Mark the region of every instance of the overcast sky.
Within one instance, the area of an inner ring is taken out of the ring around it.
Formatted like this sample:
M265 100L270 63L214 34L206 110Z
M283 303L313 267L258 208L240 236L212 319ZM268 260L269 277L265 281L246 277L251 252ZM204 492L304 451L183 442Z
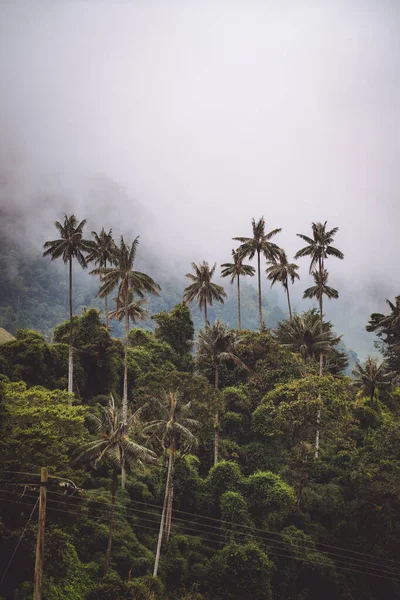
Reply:
M231 236L250 234L250 218L264 215L269 228L284 228L277 240L291 255L302 245L295 233L308 233L311 221L328 220L328 225L340 227L336 243L346 254L344 262L330 260L331 284L343 292L334 313L357 313L383 307L384 298L399 293L400 149L400 3L395 0L236 1L232 0L29 1L0 1L0 176L13 171L19 191L13 201L29 203L36 215L42 193L54 193L59 184L81 216L93 217L96 207L83 182L87 176L101 173L124 189L123 199L105 210L111 225L129 227L146 240L158 239L163 253L183 254L184 264L201 259L223 261L230 258Z

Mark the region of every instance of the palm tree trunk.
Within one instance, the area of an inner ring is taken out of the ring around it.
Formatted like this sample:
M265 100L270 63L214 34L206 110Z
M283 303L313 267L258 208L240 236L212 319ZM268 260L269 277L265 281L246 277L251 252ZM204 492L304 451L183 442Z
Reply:
M320 430L321 410L322 409L318 408L317 415L317 424L315 444L315 458L317 459L319 455ZM322 293L319 299L320 323L320 327L321 335L323 332L323 306ZM319 376L322 377L323 373L323 355L321 351L320 355L319 368ZM322 273L323 265L321 258L319 260L319 267L320 273ZM319 393L319 400L321 400L321 396Z
M106 328L107 332L109 331L108 312L108 297L106 293L104 297L105 309L105 316ZM104 265L105 270L107 267L107 263L105 260Z
M205 326L206 328L208 323L207 312L207 301L204 306L204 316L205 322Z
M128 347L129 325L129 321L128 304L127 295L126 293L125 304L125 338L124 361L124 380L123 389L122 412L122 419L123 427L125 427L127 422L128 404ZM125 460L122 456L121 465L121 487L125 490L126 478L126 473Z
M172 468L173 456L172 452L170 452L165 490L163 506L158 539L157 547L156 551L154 568L153 572L153 576L156 577L158 572L159 563L162 543L164 528L166 513L167 504L168 498L168 491L170 488L170 480L172 472Z
M288 282L286 282L286 290L288 303L289 313L290 321L292 321L292 313L290 300L290 296L289 291Z
M111 507L110 516L109 531L107 547L105 567L104 576L106 576L108 572L110 566L111 558L111 554L113 535L114 524L115 510L116 494L117 488L117 470L118 469L114 468L112 477L111 498Z
M70 257L69 262L69 310L70 314L69 333L69 347L68 370L68 392L73 394L73 350L72 341L73 325L72 318L73 320L72 309L72 257Z
M214 465L218 464L219 454L219 439L220 433L219 414L218 409L215 414L215 422L214 426L215 430L214 449ZM215 372L215 387L217 391L219 388L219 366L217 362Z
M259 250L257 251L258 257L257 256L258 264L258 295L259 311L260 331L261 333L262 331L263 326L262 317L262 310L261 289L261 277L260 256L260 252Z
M166 515L166 523L165 528L166 542L168 543L170 535L172 520L172 511L174 488L174 482L175 460L175 439L171 442L170 451L173 457L169 482L168 497Z
M129 325L128 302L126 297L125 302L125 330L124 365L124 378L123 389L122 412L122 420L125 425L127 420L128 404L128 347Z
M241 308L240 289L240 277L241 276L237 275L237 284L238 304L238 330L240 333L241 329Z

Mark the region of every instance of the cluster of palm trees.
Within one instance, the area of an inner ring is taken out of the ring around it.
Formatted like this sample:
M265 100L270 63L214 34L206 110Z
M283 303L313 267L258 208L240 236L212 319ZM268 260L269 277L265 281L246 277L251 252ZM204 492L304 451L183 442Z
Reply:
M167 460L167 473L164 492L164 499L154 566L154 576L157 576L162 544L164 535L168 543L171 530L175 466L178 455L182 457L191 452L197 444L197 439L193 432L200 427L200 423L192 417L191 403L185 403L180 391L160 391L158 397L151 399L134 412L125 413L116 407L113 395L106 407L99 405L99 411L88 415L97 434L96 438L81 448L74 462L90 462L96 467L101 464L112 465L111 490L111 505L109 521L109 530L105 564L105 576L110 568L114 529L118 479L118 473L121 472L121 487L125 488L125 477L126 469L137 472L145 472L148 465L157 464L157 448ZM153 416L157 419L146 420L145 413L150 403ZM153 450L147 446L152 444Z
M86 224L86 219L79 222L74 215L69 216L65 215L63 223L56 221L55 226L60 235L58 239L45 242L44 246L45 250L44 256L50 256L52 260L62 258L63 262L69 265L69 343L68 392L73 393L73 336L72 283L73 260L77 259L80 266L85 269L92 261L96 268L89 273L99 276L100 282L99 297L104 298L106 326L108 331L108 316L125 321L124 383L123 387L122 414L123 421L127 423L128 401L128 341L130 320L137 321L145 318L147 313L143 306L143 298L146 293L158 295L161 288L148 274L134 270L134 265L139 243L139 237L135 238L129 246L121 235L119 246L114 241L111 228L107 233L103 228L100 233L92 232L92 239L84 239L83 230ZM107 305L109 294L117 290L116 301L116 309L109 314Z
M286 252L271 240L276 234L282 231L280 227L267 232L264 216L257 221L252 218L252 237L236 237L232 239L240 242L239 248L232 250L232 262L222 264L221 277L231 277L231 283L237 280L238 324L238 332L241 330L240 277L245 276L253 277L256 271L254 267L244 262L247 258L251 260L256 256L257 260L258 290L258 303L260 331L264 328L262 312L261 257L267 260L267 277L272 286L277 283L281 283L287 295L289 318L293 318L290 299L289 282L294 283L296 279L300 279L298 272L299 267L294 263L289 262ZM344 256L341 251L331 245L338 228L327 230L327 223L312 223L312 237L301 234L296 234L308 244L296 253L295 258L310 256L310 272L314 279L315 285L305 290L303 298L317 299L319 304L321 323L323 312L323 297L332 298L338 298L338 293L335 289L328 286L328 272L325 267L325 262L328 257L333 256L343 260ZM188 302L198 301L200 309L204 311L205 327L208 323L207 312L207 306L212 306L214 301L223 303L226 294L222 286L211 281L216 271L216 263L211 268L208 263L204 261L199 265L192 263L193 272L186 275L192 282L184 291L184 300Z

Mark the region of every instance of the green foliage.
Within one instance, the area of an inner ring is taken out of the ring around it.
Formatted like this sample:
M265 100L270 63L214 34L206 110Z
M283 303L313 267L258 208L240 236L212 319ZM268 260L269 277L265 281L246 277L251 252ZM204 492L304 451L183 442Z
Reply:
M295 495L294 490L277 475L273 473L261 471L249 476L246 480L244 488L250 511L259 527L271 528L281 524L295 505Z
M57 473L68 473L70 469L70 461L72 453L86 438L86 430L84 426L85 408L80 406L71 406L71 396L66 392L48 390L42 387L33 387L28 389L25 383L3 383L4 397L2 404L2 418L0 426L0 463L3 468L10 470L19 470L22 464L25 470L36 472L41 465L47 465Z
M156 324L155 337L161 341L167 344L173 349L180 360L178 366L180 370L187 370L191 371L193 368L193 361L191 354L194 337L194 327L189 308L184 303L180 303L173 308L169 313L165 311L154 315L152 317Z
M215 554L211 560L208 572L209 586L213 594L213 598L224 600L241 600L245 598L253 598L257 600L270 600L272 596L271 591L271 580L272 564L265 553L255 544L251 543L239 544L231 543Z

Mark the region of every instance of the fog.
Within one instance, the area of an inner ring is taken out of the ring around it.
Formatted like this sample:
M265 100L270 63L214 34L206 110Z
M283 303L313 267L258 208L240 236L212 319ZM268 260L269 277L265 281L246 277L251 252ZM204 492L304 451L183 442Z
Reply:
M66 210L121 231L139 235L152 251L186 272L192 260L229 261L233 236L250 234L250 218L265 215L268 228L283 227L276 241L292 255L302 245L295 233L309 233L311 221L327 220L330 226L340 226L335 243L345 254L345 261L328 260L331 283L341 294L339 301L327 303L327 311L347 343L363 354L372 347L372 338L362 331L371 310L384 310L384 299L399 293L398 273L400 204L398 198L400 178L400 4L395 1L287 1L223 0L39 1L3 0L0 5L0 152L1 201L23 212L12 224L21 231L25 222L35 238ZM300 310L310 305L299 301L307 280L308 264L303 258L296 304Z

